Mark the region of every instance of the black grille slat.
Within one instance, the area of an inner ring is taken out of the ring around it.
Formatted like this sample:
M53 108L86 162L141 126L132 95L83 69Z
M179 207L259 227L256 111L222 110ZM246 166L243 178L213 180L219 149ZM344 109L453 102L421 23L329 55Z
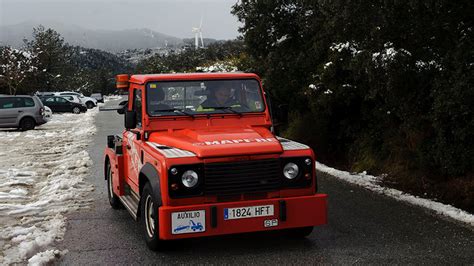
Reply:
M258 169L261 167L276 167L280 166L276 164L274 165L263 165L247 166L229 167L223 168L225 167L220 168L216 168L208 169L208 171L216 172L220 172L232 170L236 170L236 168L241 171L245 171Z
M249 169L260 166L275 166L279 165L279 163L275 163L271 162L272 163L265 163L267 164L262 163L254 164L242 164L240 163L233 166L227 165L216 165L215 167L211 167L210 170L225 170L238 168L242 169L249 168ZM226 164L228 164L227 162Z
M226 195L239 194L244 193L243 191L242 193L242 188L238 188L240 189L219 190L215 190L214 192L218 193L219 195L228 194ZM257 192L264 192L271 191L275 189L274 187L269 187L259 188L251 187L253 188L248 188L245 190L245 194L246 193ZM212 192L213 190L212 190L208 192Z
M244 186L248 184L251 185L262 185L279 183L279 181L273 180L264 179L263 178L264 182L263 184L261 181L250 180L239 182L241 181L236 181L221 183L217 183L211 184L207 183L206 185L208 188L215 187L220 187L224 184L228 186L239 185Z
M205 182L205 193L209 195L230 195L255 192L264 192L276 190L280 187L280 161L277 159L264 159L266 160L246 161L240 161L220 163L204 164Z
M277 172L276 170L262 169L230 169L226 170L221 170L217 171L213 170L207 170L207 173L210 174L218 175L219 174L224 174L229 175L227 174L237 173L241 174L246 173L253 174L271 172Z
M273 178L276 174L275 172L275 174L255 175L243 175L239 176L237 175L233 175L230 177L229 177L225 175L220 175L220 176L224 177L219 179L221 179L225 178L225 180L209 180L207 183L207 184L218 183L229 181L236 181L253 180L257 178L259 179L257 180L268 179L273 179Z

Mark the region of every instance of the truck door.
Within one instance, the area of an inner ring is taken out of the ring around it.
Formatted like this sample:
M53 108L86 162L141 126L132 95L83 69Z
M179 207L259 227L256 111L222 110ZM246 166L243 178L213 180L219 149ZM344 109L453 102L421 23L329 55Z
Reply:
M126 148L126 162L128 163L127 170L127 175L128 183L133 183L137 188L139 184L139 172L141 169L143 164L142 151L142 140L137 138L142 128L142 93L140 89L133 89L133 93L132 110L136 111L137 119L137 128L127 131L124 135L124 140Z

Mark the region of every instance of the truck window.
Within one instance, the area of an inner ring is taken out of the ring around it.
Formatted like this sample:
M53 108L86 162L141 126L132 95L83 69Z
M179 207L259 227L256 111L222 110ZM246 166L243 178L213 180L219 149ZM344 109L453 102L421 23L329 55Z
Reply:
M149 82L146 87L147 99L147 113L151 116L182 115L184 114L174 110L184 110L189 113L197 114L216 113L233 113L237 112L241 113L258 112L264 111L265 107L262 95L262 91L257 80L251 79L243 79L241 80L211 80L193 81Z
M137 115L137 127L140 128L141 128L142 124L142 99L141 90L139 89L134 89L134 93L133 108Z

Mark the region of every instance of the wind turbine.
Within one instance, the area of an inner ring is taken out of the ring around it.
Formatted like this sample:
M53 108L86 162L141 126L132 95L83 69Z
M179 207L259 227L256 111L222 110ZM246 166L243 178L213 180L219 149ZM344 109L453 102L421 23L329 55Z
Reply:
M204 48L204 44L202 34L202 18L201 16L200 24L198 28L193 26L192 31L195 35L195 49L198 49L199 47L199 37L201 41L201 48Z

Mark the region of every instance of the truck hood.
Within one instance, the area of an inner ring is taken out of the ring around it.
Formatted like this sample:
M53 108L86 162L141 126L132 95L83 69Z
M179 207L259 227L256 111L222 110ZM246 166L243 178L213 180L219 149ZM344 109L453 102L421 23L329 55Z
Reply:
M156 144L164 149L175 148L191 152L202 158L209 157L248 155L275 153L282 153L283 151L280 143L267 128L237 128L215 129L193 129L179 130L171 132L155 132L150 134L149 141L152 144Z

